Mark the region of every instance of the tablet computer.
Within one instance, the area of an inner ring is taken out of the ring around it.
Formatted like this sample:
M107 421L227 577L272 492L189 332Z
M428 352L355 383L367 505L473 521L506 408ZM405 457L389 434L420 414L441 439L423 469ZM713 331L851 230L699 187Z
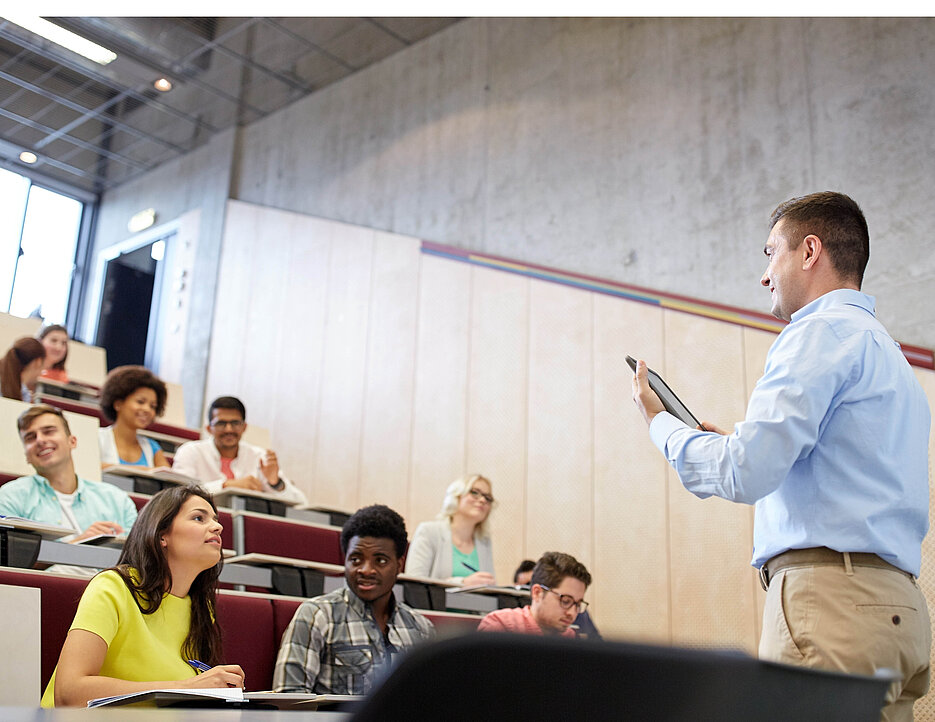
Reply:
M692 428L701 426L700 422L691 412L666 383L659 374L647 367L648 377L650 388L655 392L662 402L666 410ZM632 370L636 373L637 360L627 354L626 359Z

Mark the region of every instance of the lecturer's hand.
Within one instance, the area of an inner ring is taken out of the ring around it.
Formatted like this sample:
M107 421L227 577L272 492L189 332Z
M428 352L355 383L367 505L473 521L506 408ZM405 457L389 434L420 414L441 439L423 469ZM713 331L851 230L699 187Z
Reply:
M638 359L637 368L632 379L632 397L637 407L649 425L657 414L665 410L664 406L656 393L650 388L647 371L647 367L644 361Z

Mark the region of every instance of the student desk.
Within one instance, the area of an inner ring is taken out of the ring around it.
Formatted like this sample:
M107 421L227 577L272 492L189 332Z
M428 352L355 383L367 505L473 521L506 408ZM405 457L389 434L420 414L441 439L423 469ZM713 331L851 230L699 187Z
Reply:
M352 719L352 713L335 711L300 711L232 709L136 708L129 709L120 707L90 710L79 708L46 709L13 707L0 707L0 718L7 722L125 722L129 719L133 722L300 722L304 720L313 720L325 722L344 722Z

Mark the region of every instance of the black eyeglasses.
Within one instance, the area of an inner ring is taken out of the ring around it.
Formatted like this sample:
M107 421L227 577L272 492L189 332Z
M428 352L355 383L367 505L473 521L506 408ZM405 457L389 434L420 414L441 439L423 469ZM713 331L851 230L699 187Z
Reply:
M221 429L228 428L235 430L242 428L245 423L243 420L232 420L228 421L224 420L212 420L209 425L213 428L217 428Z
M485 493L478 489L473 488L468 492L474 499L479 499L483 498L487 503L492 505L494 501L494 497L492 495Z
M577 602L571 595L561 594L544 585L539 584L540 587L545 590L555 594L559 597L559 603L562 609L567 610L576 607L579 615L587 609L589 602L582 600Z

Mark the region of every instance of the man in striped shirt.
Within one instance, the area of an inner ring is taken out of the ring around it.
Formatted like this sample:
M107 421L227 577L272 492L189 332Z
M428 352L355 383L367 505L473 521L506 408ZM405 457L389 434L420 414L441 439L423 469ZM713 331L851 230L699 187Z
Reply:
M407 537L404 520L396 512L382 504L363 508L354 513L341 530L341 548L345 556L345 587L327 594L307 600L297 610L283 637L274 672L273 689L277 692L303 692L321 694L363 694L369 691L375 680L390 663L394 655L420 642L434 637L434 627L425 617L405 604L396 601L393 591L397 576L404 568Z

